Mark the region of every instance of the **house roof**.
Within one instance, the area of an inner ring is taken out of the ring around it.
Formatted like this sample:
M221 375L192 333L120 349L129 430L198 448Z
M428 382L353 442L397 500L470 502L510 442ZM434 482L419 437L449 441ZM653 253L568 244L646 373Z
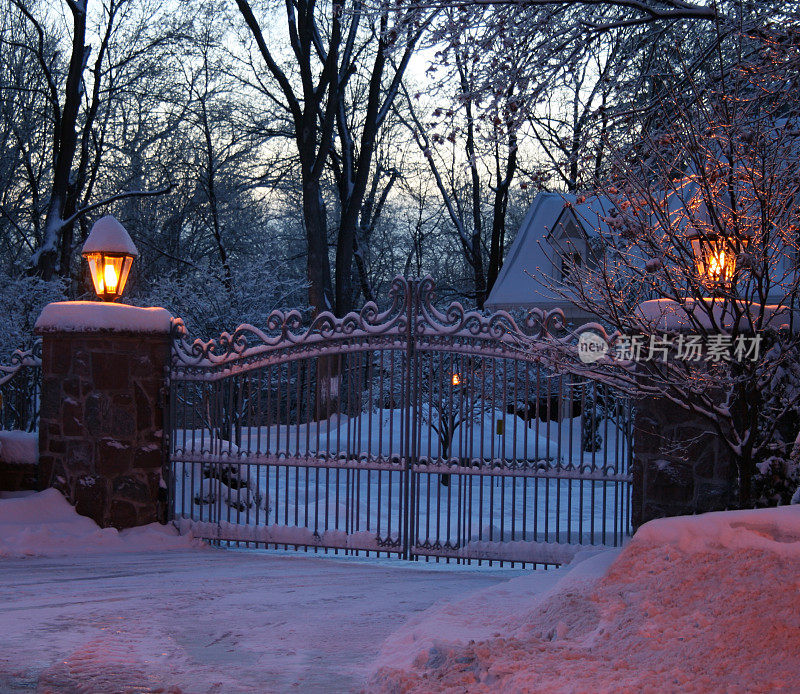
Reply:
M485 305L489 309L570 308L570 302L547 287L548 280L558 280L560 267L555 267L552 258L558 249L549 238L565 220L561 216L571 213L578 222L587 239L611 232L607 220L612 215L613 205L608 198L596 196L579 203L575 195L542 191L533 201L508 252L504 263ZM768 298L773 303L778 301L797 283L795 261L789 252L775 256L770 274L773 283ZM670 209L682 209L682 196L686 195L691 183L687 181L687 186L669 196ZM643 268L646 259L636 257L636 250L627 261Z
M595 197L579 203L575 195L549 192L542 192L537 195L523 220L485 305L488 309L521 308L565 306L566 302L564 298L550 291L545 284L548 277L553 277L552 255L555 250L546 243L548 236L556 230L560 219L567 209L571 210L587 237L597 236L598 231L608 232L608 225L605 219L610 213L612 206L608 199Z

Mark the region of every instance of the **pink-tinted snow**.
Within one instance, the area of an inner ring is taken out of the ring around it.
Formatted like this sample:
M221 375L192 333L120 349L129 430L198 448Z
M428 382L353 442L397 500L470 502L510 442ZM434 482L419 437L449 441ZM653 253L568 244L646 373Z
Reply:
M0 557L0 692L50 692L58 694L115 694L119 692L190 694L266 694L274 692L348 692L360 687L382 641L412 615L441 600L450 600L505 581L521 571L476 571L440 564L417 565L397 560L357 560L299 554L290 556L253 550L173 549L163 552L158 540L188 542L165 527L120 532L100 530L88 519L80 518L51 492L0 499L0 540L25 558Z
M154 523L146 526L119 531L113 528L102 529L91 519L79 515L60 493L53 488L41 492L18 497L0 499L0 557L65 556L103 552L138 552L150 550L185 549L195 547L204 547L203 543L187 535L181 536L175 528Z
M585 549L568 568L544 572L502 572L381 560L354 561L247 551L184 550L173 544L188 541L167 528L151 527L119 533L99 529L52 491L0 499L0 582L6 599L0 601L0 691L60 692L326 692L359 689L369 692L717 692L800 691L800 507L712 514L656 521L644 526L624 550Z
M60 331L71 332L88 332L100 330L108 330L116 332L164 333L170 330L171 315L166 309L157 307L141 307L105 302L77 301L51 303L45 306L35 324L35 329L40 332Z
M714 514L655 521L644 526L604 573L608 552L579 565L547 593L526 596L519 588L498 605L484 610L470 623L462 618L470 608L470 600L447 609L457 624L444 622L440 609L404 627L404 638L395 635L386 642L367 691L385 692L665 692L743 692L800 691L800 507ZM480 611L486 600L478 600L474 606Z

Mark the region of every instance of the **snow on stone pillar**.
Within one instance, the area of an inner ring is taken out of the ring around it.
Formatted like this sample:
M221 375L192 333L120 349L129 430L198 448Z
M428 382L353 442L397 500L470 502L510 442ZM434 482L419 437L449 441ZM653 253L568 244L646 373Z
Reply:
M36 332L42 336L42 385L39 442L40 487L57 487L82 515L89 516L102 527L126 528L166 520L165 458L162 447L165 370L170 354L170 315L164 308L142 308L117 304L89 302L60 302L47 305L36 323Z
M653 396L637 400L635 416L632 497L631 502L632 522L634 529L652 519L722 510L735 506L736 467L726 446L707 420L680 407L664 397ZM677 304L663 299L644 302L638 309L644 318L653 325L654 330L665 330L677 332L690 332L685 311Z

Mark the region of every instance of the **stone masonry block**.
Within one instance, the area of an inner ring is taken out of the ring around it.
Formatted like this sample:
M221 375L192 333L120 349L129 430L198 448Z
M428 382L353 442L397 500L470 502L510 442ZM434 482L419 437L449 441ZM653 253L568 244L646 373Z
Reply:
M107 416L108 403L106 398L100 393L90 393L84 400L84 423L89 435L96 438L103 435L104 431L104 421Z
M140 514L137 505L124 498L113 498L109 505L109 525L120 530L135 527L140 524L139 520Z
M71 473L83 475L89 473L93 470L95 465L94 446L93 442L84 438L77 439L67 439L63 441L65 448L65 454L63 458L66 467ZM51 448L58 440L54 440L50 444Z
M86 475L74 479L72 484L70 497L73 501L77 512L92 519L102 527L106 527L106 515L108 504L108 482L100 475Z
M730 507L734 500L732 480L734 479L731 460L709 423L661 398L648 398L637 403L632 499L631 503L634 528L654 518L717 510Z
M129 527L163 518L164 494L160 484L164 459L162 433L163 412L159 399L170 351L170 336L166 333L132 334L110 330L89 332L43 331L42 404L39 439L40 449L39 486L59 486L82 514L92 517L100 526Z
M150 489L147 481L133 475L126 475L115 478L112 483L112 493L115 499L122 499L138 503L147 503L150 499Z
M56 376L51 376L43 371L40 407L40 418L46 420L60 420L60 411L62 400L61 384L62 380Z
M130 357L124 354L119 354L112 352L97 352L92 354L92 360L91 371L94 388L103 391L116 391L126 389L129 385L128 377L130 366Z
M160 468L163 462L163 455L161 446L154 443L151 443L137 448L134 453L134 467L145 470L150 469Z
M98 451L97 472L107 478L110 478L130 471L133 465L133 450L129 445L120 442L114 439L104 439L99 442Z
M136 425L138 431L143 431L153 427L155 423L153 415L154 411L153 404L140 383L136 382L134 386L136 413Z

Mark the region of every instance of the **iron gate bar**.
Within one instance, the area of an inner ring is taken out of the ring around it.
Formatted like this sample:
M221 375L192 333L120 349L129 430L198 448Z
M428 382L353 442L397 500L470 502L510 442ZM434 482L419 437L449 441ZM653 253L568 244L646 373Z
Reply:
M323 312L304 327L298 311L273 311L264 330L246 324L209 342L189 341L182 321L174 321L167 430L171 469L170 506L177 523L194 525L195 533L216 541L352 552L398 553L405 558L547 564L564 562L583 543L619 543L630 531L630 406L607 387L548 371L548 349L564 321L561 312L531 311L521 327L506 311L486 316L453 303L442 312L434 306L434 281L397 278L392 282L389 308L381 313L373 303L340 319ZM520 333L538 349L522 351L517 347ZM598 438L602 443L602 459L598 459Z

